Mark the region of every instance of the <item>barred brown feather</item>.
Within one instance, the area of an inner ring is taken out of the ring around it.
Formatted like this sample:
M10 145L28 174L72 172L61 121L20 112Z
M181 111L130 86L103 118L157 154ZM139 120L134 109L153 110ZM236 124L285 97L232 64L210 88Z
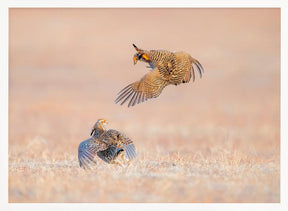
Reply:
M95 124L92 129L92 137L80 143L78 149L78 155L79 165L85 169L88 169L95 165L96 163L95 159L96 155L104 161L108 163L113 163L118 156L123 152L128 160L133 160L136 156L136 150L132 140L130 139L124 134L116 130L111 129L107 130L104 127L101 120L98 120Z
M195 67L198 72L201 78L204 71L202 65L195 58L191 57L188 53L184 52L175 52L175 53L165 50L143 50L138 48L133 44L137 52L134 57L135 64L139 60L148 63L152 70L151 72L147 74L138 81L130 84L120 91L114 103L119 103L122 105L128 101L128 107L141 103L149 99L158 97L166 86L171 84L176 85L183 83L188 83L193 76L193 83L195 80Z
M121 102L122 106L126 101L130 99L128 106L128 107L133 106L149 99L158 97L161 93L164 87L168 84L166 79L165 78L161 73L158 68L154 68L151 72L147 74L139 81L130 84L117 94L119 95L115 101L116 103Z

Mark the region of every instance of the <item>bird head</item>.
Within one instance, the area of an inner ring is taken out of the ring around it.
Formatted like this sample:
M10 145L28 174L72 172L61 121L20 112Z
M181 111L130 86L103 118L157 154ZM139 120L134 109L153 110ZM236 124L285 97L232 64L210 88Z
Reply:
M96 131L96 130L98 131L102 131L106 130L105 126L106 126L108 122L107 121L106 119L98 119L96 123L94 125L91 130L91 135L90 133L91 137Z
M136 64L138 60L140 60L148 62L149 60L148 56L147 55L143 50L138 48L134 43L133 45L137 52L138 53L134 54L133 61L134 61L134 65Z

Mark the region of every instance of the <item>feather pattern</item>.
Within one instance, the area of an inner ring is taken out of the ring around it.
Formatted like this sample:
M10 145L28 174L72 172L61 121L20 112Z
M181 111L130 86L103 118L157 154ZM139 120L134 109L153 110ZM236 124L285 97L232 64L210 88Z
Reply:
M164 88L167 84L167 80L162 76L160 71L158 68L154 68L152 71L145 75L142 79L127 86L122 90L118 93L118 97L115 101L115 103L121 102L121 106L122 105L127 101L129 100L128 107L141 103L149 99L158 97L161 93Z
M191 77L193 77L193 83L195 80L195 67L198 72L201 79L204 72L204 70L202 66L199 61L192 57L186 52L172 52L165 50L143 50L138 48L133 44L137 52L134 57L139 60L148 63L152 70L138 81L130 84L120 91L114 103L119 103L122 105L127 102L129 107L143 102L149 99L158 97L161 93L164 88L168 85L177 85L182 83L186 83L190 82Z
M105 127L98 127L101 122L100 123L96 123L93 127L95 130L92 137L80 143L78 149L78 155L79 165L85 169L89 169L97 163L95 157L97 156L104 161L108 163L113 163L119 156L123 152L125 153L125 157L129 160L135 159L137 155L135 147L132 140L125 135L125 134L113 129L106 130L102 129Z

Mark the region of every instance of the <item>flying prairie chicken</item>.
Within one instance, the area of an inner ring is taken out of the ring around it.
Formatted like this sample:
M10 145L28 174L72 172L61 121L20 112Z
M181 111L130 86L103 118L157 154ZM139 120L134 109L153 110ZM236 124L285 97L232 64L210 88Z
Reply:
M122 105L129 100L128 107L141 103L149 99L158 97L166 86L171 84L176 86L182 83L188 83L192 77L195 82L195 73L193 65L194 65L198 72L201 78L204 71L202 65L195 58L191 57L188 53L182 52L172 52L165 50L145 50L139 49L134 43L133 45L137 52L133 58L135 65L138 60L148 63L151 71L145 75L140 80L130 84L123 89L118 93L118 97L116 98L115 103L121 102L121 106Z
M92 137L80 143L78 150L78 158L80 167L87 168L91 168L93 164L96 164L95 157L96 155L104 161L108 163L114 164L118 164L122 165L118 158L126 159L124 160L129 161L136 157L136 150L134 145L131 139L130 139L124 134L116 130L110 129L106 130L105 126L108 122L104 119L99 119L93 126L90 134Z

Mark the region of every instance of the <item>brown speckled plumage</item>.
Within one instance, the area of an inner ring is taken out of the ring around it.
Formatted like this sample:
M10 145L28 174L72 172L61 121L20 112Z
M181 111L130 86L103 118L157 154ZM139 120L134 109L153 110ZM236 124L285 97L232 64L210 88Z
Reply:
M134 64L136 64L138 60L146 62L152 70L138 81L130 84L120 91L116 100L115 99L115 103L120 102L122 106L124 103L128 101L128 107L136 105L149 99L158 97L166 86L171 84L174 85L178 85L182 83L188 83L192 77L194 82L195 78L195 73L194 69L195 67L201 78L204 71L203 68L199 62L187 53L183 52L175 52L175 53L165 50L143 50L138 48L133 44L137 52L134 56Z
M78 155L79 165L85 169L92 167L96 163L95 159L96 155L104 161L108 163L112 163L121 164L116 160L120 155L124 156L129 160L133 160L136 156L136 150L134 145L131 139L130 139L124 134L116 130L111 129L107 130L105 129L104 124L107 121L103 119L99 119L95 124L92 129L91 135L92 137L80 143L78 150Z

